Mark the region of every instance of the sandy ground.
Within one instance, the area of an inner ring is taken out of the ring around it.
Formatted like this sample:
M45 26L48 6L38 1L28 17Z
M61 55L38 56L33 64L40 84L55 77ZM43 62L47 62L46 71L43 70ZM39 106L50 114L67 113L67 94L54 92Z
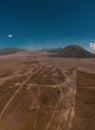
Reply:
M51 57L47 56L50 55L45 51L26 51L6 56L0 56L0 129L3 130L72 130L73 120L76 115L75 106L76 106L76 102L75 98L77 94L77 71L82 71L95 74L95 59L73 59L59 58Z

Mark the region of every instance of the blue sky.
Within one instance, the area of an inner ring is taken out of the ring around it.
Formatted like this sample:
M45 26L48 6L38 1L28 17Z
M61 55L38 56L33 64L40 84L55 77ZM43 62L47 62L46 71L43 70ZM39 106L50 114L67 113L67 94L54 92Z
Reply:
M32 49L44 48L48 48L63 47L69 44L77 44L81 45L86 48L89 48L89 44L91 41L94 45L95 39L95 0L22 0L0 0L0 48L7 47L20 47ZM10 33L12 37L9 37Z

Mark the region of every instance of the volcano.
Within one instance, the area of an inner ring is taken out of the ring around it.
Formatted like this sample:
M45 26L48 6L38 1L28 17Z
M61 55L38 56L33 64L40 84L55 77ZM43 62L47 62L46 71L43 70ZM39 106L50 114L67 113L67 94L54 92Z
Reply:
M95 55L91 53L85 49L78 45L71 45L67 46L60 51L61 52L58 52L52 56L62 57L75 58L94 58L95 56Z

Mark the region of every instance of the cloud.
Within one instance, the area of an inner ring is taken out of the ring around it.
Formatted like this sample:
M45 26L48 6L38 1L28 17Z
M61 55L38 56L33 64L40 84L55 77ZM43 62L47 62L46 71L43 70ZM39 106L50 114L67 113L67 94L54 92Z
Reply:
M89 44L91 49L93 50L91 51L95 51L95 43L90 42L92 43Z
M12 38L14 36L12 34L8 34L8 38Z

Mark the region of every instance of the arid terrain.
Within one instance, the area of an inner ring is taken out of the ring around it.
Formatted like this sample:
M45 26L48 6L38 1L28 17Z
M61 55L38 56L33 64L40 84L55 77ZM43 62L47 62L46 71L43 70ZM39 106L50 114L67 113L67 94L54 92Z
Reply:
M89 59L65 58L49 57L48 52L44 51L25 51L9 55L0 56L0 130L95 130L95 58Z

